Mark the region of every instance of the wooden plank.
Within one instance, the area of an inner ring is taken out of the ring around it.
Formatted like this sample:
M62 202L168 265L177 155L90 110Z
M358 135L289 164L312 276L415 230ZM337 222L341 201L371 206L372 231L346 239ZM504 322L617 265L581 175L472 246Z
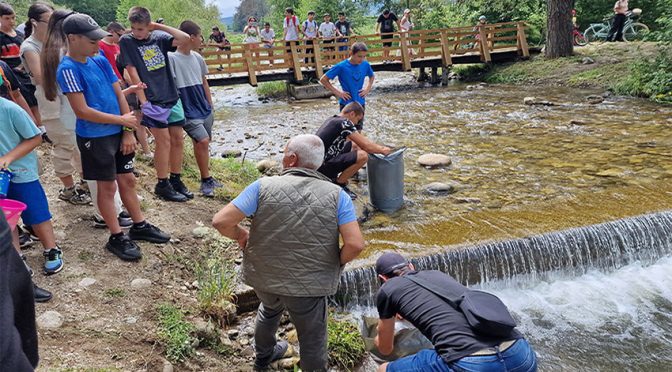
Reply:
M526 37L524 24L523 22L519 22L517 23L518 27L518 32L517 30L518 38L518 42L523 55L525 58L529 58L530 54L529 53L529 49Z
M245 52L245 62L247 69L247 70L249 77L249 81L250 85L255 86L257 86L257 82L255 68L254 63L252 59L252 53L249 47Z
M296 80L301 81L303 80L303 75L301 71L301 61L299 60L296 42L291 40L290 44L290 48L292 57L292 64L294 71L294 75Z
M317 39L315 40L314 41L314 50L313 50L315 61L315 65L316 75L317 79L320 79L324 73L322 61L321 49L323 45L322 40L318 39Z
M410 57L408 45L406 44L406 40L405 33L401 31L400 51L401 49L401 58L403 69L406 71L410 71L411 69Z
M491 63L490 47L487 42L487 37L485 30L485 28L481 27L479 27L479 31L481 43L480 41L479 43L481 51L481 59L487 63Z
M447 36L445 32L441 32L441 52L443 68L444 67L452 65L452 57L451 57L449 45Z

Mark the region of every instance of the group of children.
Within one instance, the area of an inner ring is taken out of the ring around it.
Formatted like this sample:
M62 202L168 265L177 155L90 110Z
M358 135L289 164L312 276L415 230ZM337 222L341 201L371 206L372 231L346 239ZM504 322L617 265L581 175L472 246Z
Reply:
M209 146L213 121L212 96L206 79L207 67L202 56L195 51L201 47L202 35L200 27L192 21L184 21L178 29L151 21L150 11L140 6L129 9L130 33L118 23L111 23L104 31L89 15L55 9L45 3L33 3L29 9L25 40L14 37L11 49L0 44L0 112L0 169L8 169L13 175L6 197L26 203L22 218L26 230L44 246L44 274L51 275L63 269L63 252L56 242L47 197L40 183L38 160L35 149L43 141L42 132L36 124L43 124L54 143L52 156L56 174L64 185L59 197L74 204L88 204L91 199L99 215L93 219L98 226L109 228L110 235L105 247L122 260L137 261L143 256L136 241L146 241L158 244L167 243L171 236L145 220L135 188L134 160L137 141L141 141L144 154L148 154L146 127L154 138L155 148L153 158L157 179L155 195L168 201L184 202L195 197L182 181L181 176L185 132L193 140L195 157L201 174L201 194L210 198L222 184L209 175ZM3 3L0 8L3 42L15 16L11 7ZM47 301L52 297L49 292L35 287L36 301ZM29 75L32 88L26 88L17 77L18 72ZM26 244L15 229L14 238L16 250ZM16 54L21 63L12 65L1 61L12 61ZM83 182L75 183L73 176L78 173ZM129 228L128 233L123 232L122 227Z

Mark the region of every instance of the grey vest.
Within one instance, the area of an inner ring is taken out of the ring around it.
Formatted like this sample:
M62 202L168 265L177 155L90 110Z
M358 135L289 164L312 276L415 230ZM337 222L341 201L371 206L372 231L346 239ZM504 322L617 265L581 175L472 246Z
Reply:
M340 187L329 182L326 177L315 171L302 168L291 168L284 171L281 176L262 178L260 182L260 190L257 210L253 218L248 244L243 254L242 278L245 283L257 289L279 295L298 297L318 297L332 295L337 291L340 275L340 253L337 215Z

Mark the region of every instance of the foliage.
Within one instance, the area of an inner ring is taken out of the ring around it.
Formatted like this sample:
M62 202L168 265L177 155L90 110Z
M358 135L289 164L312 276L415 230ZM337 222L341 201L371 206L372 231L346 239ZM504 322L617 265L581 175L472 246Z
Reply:
M172 362L181 362L194 353L192 344L195 339L190 335L193 330L193 326L185 320L184 312L171 304L164 303L158 306L159 327L158 332L159 337L166 350L166 356Z
M116 10L120 0L54 0L55 4L71 9L78 12L88 14L97 21L100 25L104 27L109 23L116 20Z
M233 31L242 32L247 23L247 19L251 16L254 16L259 22L266 17L270 10L267 0L242 0L236 10L233 22ZM260 27L264 24L261 22Z
M357 326L350 322L345 320L338 320L330 317L328 321L328 344L329 364L343 370L353 370L363 358L366 353L364 343L361 337Z
M268 97L277 97L286 96L287 92L287 87L285 81L276 81L274 82L268 82L260 83L256 89L258 95Z
M197 264L196 275L198 279L199 287L197 297L200 308L202 312L218 322L222 325L229 323L230 318L235 314L235 305L231 304L234 294L236 274L234 268L234 264L223 257L230 256L223 252L228 249L236 249L237 243L229 239L222 236L218 232L213 232L206 237L207 253L207 257L202 260Z
M663 42L668 44L672 43L672 0L659 0L663 5L664 10L660 16L656 19L655 23L657 26L654 30L650 35L651 39L656 41Z
M218 8L212 4L207 5L205 0L120 0L116 13L117 19L123 23L127 23L128 10L134 6L141 6L149 9L154 20L160 18L164 18L166 24L176 27L184 20L191 20L199 24L204 31L204 35L213 26L218 26L222 29L226 28L221 22Z
M672 59L670 47L661 50L659 54L654 59L642 58L637 60L630 64L629 69L629 73L625 75L624 79L615 83L612 87L615 93L634 96L647 97L655 101L663 103L672 103Z
M355 30L361 34L359 27L364 24L369 11L367 7L370 1L336 0L268 0L270 7L270 11L268 15L264 20L270 22L279 38L282 36L282 25L285 9L289 7L293 8L298 19L301 21L306 20L308 11L316 11L316 21L321 24L323 13L329 13L332 17L332 22L336 22L338 12L344 12Z
M591 23L602 23L605 18L609 19L613 17L613 7L616 0L575 0L575 6L577 13L577 20L582 30L590 26ZM638 8L642 9L642 16L638 21L646 24L650 27L655 28L654 22L665 9L669 9L670 5L670 0L638 0L629 2L629 8Z

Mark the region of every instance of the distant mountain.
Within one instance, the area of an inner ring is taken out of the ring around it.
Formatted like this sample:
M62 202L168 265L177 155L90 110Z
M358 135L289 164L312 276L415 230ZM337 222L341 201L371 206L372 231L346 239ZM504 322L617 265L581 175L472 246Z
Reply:
M230 16L228 17L224 17L220 18L221 22L229 28L231 28L233 25L234 16Z

